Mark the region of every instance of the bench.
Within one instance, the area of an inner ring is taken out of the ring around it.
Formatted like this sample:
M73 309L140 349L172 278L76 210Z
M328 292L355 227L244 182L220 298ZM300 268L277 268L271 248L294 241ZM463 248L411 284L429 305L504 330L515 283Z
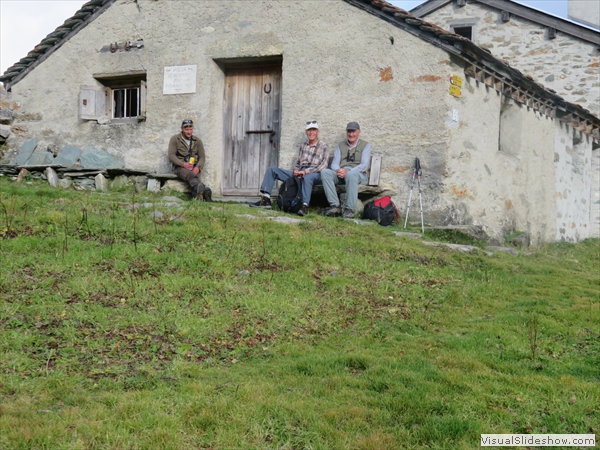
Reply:
M368 184L364 185L359 185L358 192L359 200L364 201L362 202L368 201L383 194L390 195L396 195L396 193L391 185L380 183L380 175L381 171L382 157L378 155L372 155L371 158L370 170ZM324 189L322 185L313 185L313 199L311 199L311 203L322 204L326 204ZM336 185L336 191L340 194L345 193L346 187L344 184Z

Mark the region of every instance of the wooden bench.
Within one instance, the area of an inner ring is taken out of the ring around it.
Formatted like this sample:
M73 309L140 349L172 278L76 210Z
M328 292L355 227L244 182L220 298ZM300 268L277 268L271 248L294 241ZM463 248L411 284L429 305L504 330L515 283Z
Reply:
M359 199L366 201L384 194L391 195L396 195L396 193L391 185L383 184L380 183L380 178L382 159L381 155L371 155L371 161L370 170L368 183L365 185L359 185L358 190ZM313 194L316 195L315 203L323 203L324 193L324 189L322 184L313 186ZM345 193L346 187L343 183L335 186L338 194ZM310 203L314 203L312 199Z

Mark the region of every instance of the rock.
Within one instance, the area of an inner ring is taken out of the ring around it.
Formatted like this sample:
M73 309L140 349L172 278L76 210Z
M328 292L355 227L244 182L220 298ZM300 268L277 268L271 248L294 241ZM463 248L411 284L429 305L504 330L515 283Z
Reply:
M54 161L54 164L61 165L69 167L70 166L74 166L78 161L81 155L81 149L73 146L65 146L61 152L57 155Z
M99 174L94 177L95 182L95 187L97 191L104 191L102 192L108 191L109 187L109 181L101 174Z
M124 159L113 155L103 150L99 150L92 146L87 146L83 151L80 158L80 167L87 169L119 169L125 167Z
M10 127L5 125L0 125L0 142L3 142L7 140L10 135L11 131L10 132Z
M404 232L400 232L394 231L394 234L398 236L403 236L419 239L423 238L422 237L422 235L418 233Z
M491 251L502 252L509 253L515 256L519 254L519 252L513 248L508 247L494 246L486 246L485 249Z
M117 176L113 179L112 180L110 184L111 189L116 190L118 190L123 189L127 187L129 183L129 178L125 175L120 175L118 176Z
M69 188L73 183L73 180L69 178L61 178L63 179L59 179L59 186L60 186L65 189Z
M145 190L147 186L148 182L148 177L146 176L137 176L133 178L136 193L137 192L141 192Z
M172 202L183 203L183 200L177 197L173 196L165 196L161 198L162 202Z
M154 193L158 193L159 192L161 187L160 184L160 180L156 179L148 178L147 190Z
M38 142L35 138L24 143L19 153L13 162L10 163L20 166L25 165L33 153L37 146Z
M16 182L20 183L21 182L24 180L26 176L30 174L30 172L29 171L25 169L21 169L17 177Z
M75 180L74 181L74 188L77 190L95 190L95 180L89 179L79 178Z
M520 235L509 239L510 244L516 246L514 247L526 248L530 246L530 236L528 233L524 233Z
M48 165L52 164L54 159L54 155L46 150L40 151L35 150L27 161L25 165L30 166L41 166Z
M435 246L437 247L444 246L451 249L460 251L465 252L473 252L481 250L479 247L474 246L457 244L445 243L436 242L422 241L426 245ZM486 251L485 253L489 256L493 255L493 252Z
M180 180L167 180L162 188L162 190L168 190L168 189L183 193L189 193L190 191L189 185L187 183Z
M59 179L57 174L52 168L48 167L44 172L48 181L49 185L53 187L58 187L59 185Z
M274 221L280 223L295 225L300 223L304 220L302 219L298 219L293 217L281 216L278 216L274 217L267 217L268 220Z

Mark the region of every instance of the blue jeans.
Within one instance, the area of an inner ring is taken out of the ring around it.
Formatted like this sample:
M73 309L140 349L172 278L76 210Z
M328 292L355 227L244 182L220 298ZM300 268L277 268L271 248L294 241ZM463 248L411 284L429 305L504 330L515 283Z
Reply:
M357 205L358 195L358 186L361 184L367 184L368 180L365 174L357 171L349 171L343 179L338 178L336 171L329 169L325 169L321 172L321 176L325 194L330 205L333 206L339 206L340 201L336 190L335 185L340 184L346 184L346 204L341 206L347 209L355 210Z
M284 181L293 176L293 171L271 166L266 171L260 189L261 193L267 193L270 195L276 180ZM302 194L303 204L309 205L312 193L312 188L314 184L319 184L321 181L321 175L317 171L312 173L309 173L303 177Z

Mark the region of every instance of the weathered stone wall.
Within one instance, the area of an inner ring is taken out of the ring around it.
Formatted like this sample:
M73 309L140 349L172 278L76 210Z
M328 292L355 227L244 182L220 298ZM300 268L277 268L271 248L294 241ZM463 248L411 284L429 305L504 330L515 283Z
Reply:
M9 144L17 150L27 140L37 139L39 150L59 150L68 144L83 148L90 146L123 159L126 169L161 172L169 170L166 154L169 137L178 131L182 118L192 118L208 152L203 180L219 197L222 171L224 73L215 59L283 56L282 113L280 165L289 167L304 136L303 124L310 119L320 120L322 138L334 149L335 143L343 138L345 124L354 119L362 125L362 138L373 143L374 152L383 156L381 182L392 184L398 195L393 198L404 214L409 192L414 158L420 158L423 168L423 206L427 223L483 225L490 235L501 238L505 230L530 231L536 243L556 239L557 212L554 165L555 122L517 105L522 125L514 139L519 143L513 153L498 152L501 97L494 91L467 80L460 100L449 95L449 75L463 73L463 63L440 49L342 1L303 2L282 0L230 2L201 1L187 2L184 9L175 2L147 0L119 0L12 88L12 103L20 105L14 116ZM77 119L80 85L99 85L92 74L120 73L128 71L147 71L147 119L136 124L102 124ZM198 67L196 94L163 95L163 67L192 64ZM134 42L142 39L145 47L131 52L100 52L110 42ZM415 188L411 211L418 215L418 193ZM459 121L452 120L453 109L458 112ZM584 229L578 237L586 237Z
M451 30L453 26L471 24L474 28L473 40L477 44L490 50L494 56L507 61L510 65L531 76L539 83L554 90L569 102L578 104L596 114L600 114L600 76L599 63L600 51L596 45L558 31L554 39L549 38L545 27L522 18L511 16L510 21L506 23L502 22L499 10L480 3L468 3L463 7L459 7L453 2L424 17L425 19L447 30Z
M506 99L494 90L467 78L460 100L455 98L452 107L458 112L459 125L449 128L452 142L449 156L446 195L454 200L455 214L465 217L467 222L471 221L476 225L482 225L488 234L501 240L505 232L516 231L529 233L533 244L554 240L555 234L554 218L556 214L553 161L554 155L554 121ZM503 101L511 109L515 120L520 126L505 127L503 139L513 144L505 149L500 147L501 111Z

